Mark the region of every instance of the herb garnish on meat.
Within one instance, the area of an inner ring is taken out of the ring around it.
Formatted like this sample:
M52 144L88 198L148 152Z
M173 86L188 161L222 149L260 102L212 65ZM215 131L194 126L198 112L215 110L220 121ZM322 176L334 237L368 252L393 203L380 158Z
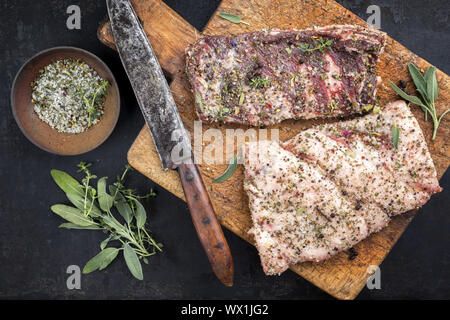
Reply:
M269 84L270 80L266 77L266 78L259 77L255 77L250 80L250 86L258 88L266 88Z
M325 41L322 37L319 37L318 41L314 41L312 45L307 43L303 44L299 44L298 47L304 52L311 52L317 50L319 50L323 54L325 49L329 49L333 43L333 39L329 39Z
M396 150L397 148L398 150L399 134L399 128L397 123L395 123L393 128L392 131L392 136L393 144Z

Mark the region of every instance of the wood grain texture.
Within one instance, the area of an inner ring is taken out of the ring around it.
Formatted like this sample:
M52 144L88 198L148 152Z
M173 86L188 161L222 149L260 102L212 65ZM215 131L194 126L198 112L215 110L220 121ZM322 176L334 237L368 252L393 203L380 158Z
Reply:
M182 163L177 167L188 205L192 220L202 245L207 255L209 261L214 272L220 281L225 285L230 287L233 285L234 267L229 247L216 216L196 163Z
M203 34L222 34L239 33L267 28L296 29L333 24L351 24L366 25L364 21L332 0L303 1L299 0L223 0L218 9L209 22ZM158 0L136 0L132 2L141 20L163 68L172 78L171 88L185 126L192 136L195 117L193 99L184 71L184 50L186 45L202 35L167 6ZM343 252L328 260L320 263L302 263L291 267L292 270L330 294L340 299L354 299L364 286L369 275L367 271L368 266L380 264L403 232L415 214L414 211L395 218L388 227L358 244L355 248L359 254L352 262L348 258L348 254ZM221 184L215 184L211 181L225 170L226 165L203 164L199 166L207 189L221 224L252 244L254 240L246 233L252 225L246 196L242 187L243 175L242 167L236 171L232 178ZM413 93L413 84L408 74L407 67L408 62L416 63L422 70L431 65L391 38L388 38L386 49L379 64L378 73L383 80L378 92L381 98L382 105L398 98L390 88L388 80L396 82L401 79L408 82L407 90ZM144 127L129 151L128 160L132 166L154 181L180 198L185 200L177 172L163 172L148 129ZM435 140L431 142L432 123L424 121L423 112L414 105L412 109L424 133L440 179L450 163L450 154L448 138L450 129L449 118L443 120ZM296 121L288 120L271 128L280 128L280 139L285 140L295 135L301 130L326 121ZM441 94L436 103L439 115L442 113L450 96L450 80L447 75L438 70L437 76ZM239 15L243 20L249 22L250 26L233 24L216 16L220 11ZM111 47L115 46L107 23L100 27L98 34L101 41ZM224 133L227 128L247 128L239 125L203 125L203 131L215 127ZM204 146L194 146L196 159L200 159Z

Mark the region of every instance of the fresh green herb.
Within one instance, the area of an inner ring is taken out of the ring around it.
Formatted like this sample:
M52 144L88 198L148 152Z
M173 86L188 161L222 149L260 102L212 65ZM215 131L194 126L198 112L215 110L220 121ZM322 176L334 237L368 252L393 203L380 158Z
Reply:
M135 277L140 280L144 280L143 279L142 267L138 257L134 249L127 243L125 243L123 248L124 252L124 257L127 265L130 271L133 275Z
M200 93L196 92L195 96L195 100L201 111L203 112L204 101L203 100L201 97Z
M351 151L352 150L348 150L344 153L347 155L355 159L356 157L356 156L355 152Z
M85 107L88 113L88 127L90 127L95 120L99 118L102 114L102 110L97 106L103 104L104 97L107 95L107 87L111 84L106 80L102 80L92 96L92 97L83 93L83 100L85 103Z
M245 94L242 92L240 96L239 103L237 104L242 105L243 103L245 98Z
M295 86L295 82L296 76L295 74L291 77L290 82L291 86L294 87Z
M215 183L221 183L225 181L231 177L235 171L238 165L238 154L236 154L231 160L228 167L222 175L212 181Z
M258 77L254 77L256 78L252 78L250 82L250 86L258 88L265 88L269 85L270 79L269 81L268 77L264 78Z
M398 150L399 135L399 131L400 131L398 126L397 123L394 123L394 126L392 130L392 138L393 144L396 150L397 148Z
M372 104L368 104L364 106L363 105L362 109L367 112L368 112L373 109L373 105Z
M432 141L435 139L440 122L447 113L450 112L450 108L445 111L438 117L436 113L435 101L438 96L438 86L436 76L436 68L432 66L428 68L424 76L413 63L409 63L408 68L416 88L422 99L412 95L409 95L402 90L391 81L389 81L391 86L397 94L401 96L402 98L419 106L425 114L425 121L427 121L427 114L431 116L433 123Z
M117 256L120 250L117 248L110 247L105 249L104 249L98 254L92 258L88 261L83 269L83 273L86 274L90 273L98 269L98 270L102 270L108 266Z
M373 108L373 113L376 114L381 113L381 109L379 105L377 103Z
M299 215L300 215L306 211L306 207L299 207L298 209L297 207L296 214Z
M307 43L303 44L299 44L298 47L304 52L311 52L317 50L318 50L322 53L324 53L325 49L330 49L331 45L333 44L333 40L332 39L324 40L321 36L317 42L315 39L311 45Z
M225 13L221 12L220 14L219 12L219 17L220 17L229 21L236 24L242 23L248 25L250 24L244 21L239 17L235 15L227 13Z
M86 263L82 273L88 273L106 268L117 256L119 251L123 250L125 261L132 275L141 281L143 277L141 262L148 263L147 257L151 256L162 250L162 244L156 242L150 235L146 228L147 214L141 200L156 196L152 189L146 196L138 196L134 190L125 187L124 180L127 173L132 167L127 166L121 176L117 177L116 181L108 187L106 177L100 178L97 183L97 188L91 187L90 182L98 178L89 171L91 165L81 161L78 172L83 172L85 176L80 183L68 174L58 170L52 170L51 174L55 182L65 193L75 207L60 204L52 205L51 211L68 221L58 227L70 229L103 230L109 236L99 244L101 251ZM121 245L118 247L107 247L112 241L116 241ZM113 213L118 211L124 222L119 221Z
M290 55L292 53L292 49L288 47L285 48L285 49L288 54Z

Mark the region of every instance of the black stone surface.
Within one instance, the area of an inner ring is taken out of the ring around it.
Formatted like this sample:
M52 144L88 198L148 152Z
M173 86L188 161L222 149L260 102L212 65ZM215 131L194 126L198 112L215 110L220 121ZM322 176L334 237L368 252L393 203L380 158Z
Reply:
M68 290L66 286L66 268L73 264L81 266L99 251L99 243L105 237L101 232L64 230L56 228L62 220L48 210L51 204L65 201L65 197L52 181L48 172L53 168L74 172L76 164L82 160L94 163L94 169L98 175L115 176L126 162L126 152L144 123L128 81L116 53L100 44L95 34L100 21L106 17L105 1L79 0L52 0L48 1L2 0L0 4L0 224L0 298L99 299L109 298L132 299L261 299L330 299L330 296L293 273L288 271L279 277L266 277L261 270L257 250L230 232L224 230L234 257L236 274L234 287L226 288L214 277L194 231L185 203L134 171L127 181L143 192L152 186L158 190L158 197L145 204L150 213L150 226L156 238L165 244L163 253L151 258L149 266L144 266L144 281L135 280L129 273L122 259L115 260L106 270L82 276L81 290ZM99 148L83 156L63 157L49 154L32 145L20 132L10 112L9 90L14 75L26 59L43 49L60 45L78 46L95 53L109 65L118 80L122 98L122 110L118 124L112 136ZM411 298L425 299L450 297L450 271L449 234L450 226L449 193L447 190L434 197L419 213L381 266L381 290L363 290L358 299L378 299ZM393 37L447 73L450 71L450 31L448 19L450 6L448 1L390 0L364 1L339 1L362 18L367 19L366 9L371 3L381 6L381 27ZM166 0L167 3L198 29L202 29L220 1ZM66 8L72 4L79 4L82 12L81 30L69 31L66 27ZM450 186L449 171L440 181L444 189Z

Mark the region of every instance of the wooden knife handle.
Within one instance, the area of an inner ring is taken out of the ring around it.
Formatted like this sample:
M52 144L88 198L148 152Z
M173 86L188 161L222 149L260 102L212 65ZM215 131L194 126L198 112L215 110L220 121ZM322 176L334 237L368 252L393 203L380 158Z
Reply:
M233 282L234 268L231 253L220 225L218 221L196 164L190 163L182 163L177 167L188 205L194 225L201 243L208 257L210 263L214 272L221 282L227 286L232 286Z

